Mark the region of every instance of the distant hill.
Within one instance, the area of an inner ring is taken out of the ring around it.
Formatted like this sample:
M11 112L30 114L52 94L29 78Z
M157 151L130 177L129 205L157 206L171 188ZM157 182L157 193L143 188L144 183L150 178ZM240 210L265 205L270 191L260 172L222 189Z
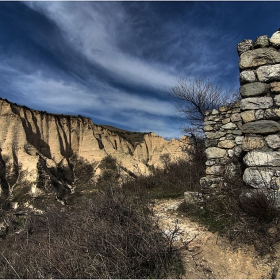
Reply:
M21 106L4 99L0 99L0 173L1 195L8 197L13 201L18 201L27 195L35 197L43 195L55 195L60 199L66 199L66 197L87 185L97 182L103 171L100 164L108 155L116 161L120 177L132 177L151 174L151 167L161 168L163 164L160 159L163 154L169 154L171 161L187 157L181 148L188 140L185 136L180 140L173 139L168 141L152 132L133 132L106 125L95 125L91 119L79 116L52 114L43 111L33 110L25 106Z

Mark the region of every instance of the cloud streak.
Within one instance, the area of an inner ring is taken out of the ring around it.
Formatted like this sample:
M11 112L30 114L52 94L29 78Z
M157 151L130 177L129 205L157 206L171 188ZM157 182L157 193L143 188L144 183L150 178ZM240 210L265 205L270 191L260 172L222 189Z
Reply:
M249 26L256 28L265 24L254 21L254 17L262 18L271 25L272 19L278 19L277 8L279 4L268 4L267 9L262 8L267 4L223 2L208 3L204 2L118 2L28 1L26 2L0 2L0 70L1 96L15 102L38 109L58 113L86 115L98 123L108 124L135 131L153 131L167 137L177 136L181 134L179 127L183 124L175 118L175 101L162 93L163 86L169 89L177 84L177 78L184 76L188 78L205 76L211 78L221 86L238 86L238 57L236 51L236 44L249 36L244 30L249 30ZM252 15L252 9L257 15L249 20L248 15ZM241 17L232 19L232 13Z

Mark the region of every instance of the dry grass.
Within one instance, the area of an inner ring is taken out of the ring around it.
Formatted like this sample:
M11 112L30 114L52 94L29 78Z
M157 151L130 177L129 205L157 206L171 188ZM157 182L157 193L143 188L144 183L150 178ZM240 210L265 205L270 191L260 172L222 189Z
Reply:
M169 239L163 235L153 220L148 200L141 196L131 195L119 188L108 188L91 200L85 198L80 204L70 208L50 206L44 215L33 214L29 213L25 216L10 217L10 225L8 234L1 242L0 267L0 278L110 278L165 278L171 275L177 279L180 275L180 257L172 249Z

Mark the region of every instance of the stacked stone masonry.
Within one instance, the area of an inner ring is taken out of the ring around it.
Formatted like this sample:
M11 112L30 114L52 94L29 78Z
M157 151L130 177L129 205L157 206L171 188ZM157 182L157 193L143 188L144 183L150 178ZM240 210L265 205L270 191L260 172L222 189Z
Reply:
M237 49L239 57L240 83L240 89L241 101L230 107L222 107L217 110L208 111L205 115L205 120L204 129L206 137L206 154L207 158L206 167L206 177L202 178L200 182L205 193L213 191L217 191L226 186L225 182L237 176L243 177L243 181L247 187L257 189L276 190L280 190L280 31L276 31L270 39L266 35L258 37L254 42L251 40L245 40L237 45Z

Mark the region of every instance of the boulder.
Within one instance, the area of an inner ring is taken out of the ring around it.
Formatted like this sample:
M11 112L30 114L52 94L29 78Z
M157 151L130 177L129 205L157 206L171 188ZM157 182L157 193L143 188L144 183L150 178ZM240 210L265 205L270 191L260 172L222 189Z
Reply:
M241 96L245 98L247 97L251 97L264 95L268 93L270 88L270 87L268 84L259 82L255 82L247 84L246 84L240 87L240 92Z
M275 81L279 81L280 79L280 64L275 64L273 65L267 65L259 67L256 72L257 72L257 76L259 80L259 81L264 82ZM279 61L276 62L279 63ZM280 55L280 52L279 53Z
M242 126L242 129L241 129L243 133L247 133L264 134L275 133L279 131L280 131L280 124L275 121L271 120L259 120L257 121L246 123Z
M261 48L259 49L249 50L245 52L240 55L239 66L240 69L255 68L264 65L279 63L280 63L280 53L276 50L273 48Z
M240 105L241 110L250 110L261 109L265 109L269 108L273 106L273 101L272 97L250 97L241 100Z

